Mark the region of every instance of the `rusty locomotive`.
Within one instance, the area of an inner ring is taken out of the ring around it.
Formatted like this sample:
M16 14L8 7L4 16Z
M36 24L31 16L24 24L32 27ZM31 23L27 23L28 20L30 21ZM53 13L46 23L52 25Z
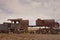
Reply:
M7 20L12 22L11 23L5 22L2 24L0 24L0 32L5 33L13 32L14 33L18 33L27 32L28 28L29 21L28 20L16 19L9 19Z

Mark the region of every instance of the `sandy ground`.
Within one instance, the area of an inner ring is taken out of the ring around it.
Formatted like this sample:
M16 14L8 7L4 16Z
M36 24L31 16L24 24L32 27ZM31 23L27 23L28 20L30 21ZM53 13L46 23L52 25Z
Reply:
M60 40L60 34L56 34L55 36L55 34L51 35L53 34L4 34L0 33L0 40Z

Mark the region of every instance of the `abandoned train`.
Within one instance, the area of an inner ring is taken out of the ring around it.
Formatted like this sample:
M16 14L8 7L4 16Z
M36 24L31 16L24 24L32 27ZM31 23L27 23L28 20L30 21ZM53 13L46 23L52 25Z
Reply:
M14 33L18 33L29 32L30 31L30 33L35 33L33 32L37 33L48 34L58 34L60 30L59 27L59 23L57 21L56 23L54 19L48 19L44 20L38 19L36 21L36 25L34 26L33 27L39 27L39 29L34 31L32 29L32 31L28 30L28 27L32 27L32 26L29 26L29 20L17 19L9 19L7 20L12 22L10 23L5 22L2 24L0 24L0 33L8 33L10 32ZM43 27L44 26L44 28L40 28Z

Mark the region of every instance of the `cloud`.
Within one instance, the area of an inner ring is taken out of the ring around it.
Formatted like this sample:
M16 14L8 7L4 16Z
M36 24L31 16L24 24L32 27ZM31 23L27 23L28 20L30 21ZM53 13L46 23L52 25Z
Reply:
M5 13L9 13L9 14L14 12L6 5L6 4L1 1L0 2L0 10Z
M42 8L54 8L59 5L60 5L60 0L19 0L19 3L23 5L24 6L26 6L34 8L39 8L37 7Z
M24 6L26 6L34 8L38 8L39 6L39 8L50 7L48 6L52 7L51 6L52 1L50 0L19 0L19 3L23 5Z
M35 17L35 16L38 16L41 17L42 14L42 18L43 16L46 16L46 18L54 18L59 16L57 16L59 13L58 12L60 12L60 11L58 11L59 9L58 7L60 4L58 0L55 0L55 3L54 0L13 0L11 4L9 4L10 5L10 8L12 6L12 10L14 8L15 14L14 15L18 17L18 16L24 16L24 17L27 17L27 16L29 17L29 16L34 16ZM30 14L31 12L33 15ZM21 15L19 15L20 13ZM28 15L30 15L28 16ZM58 8L58 9L57 8ZM39 15L38 14L39 14ZM39 15L40 15L40 16ZM44 18L45 18L45 17Z
M38 2L49 2L51 0L33 0L31 1Z
M18 1L24 5L25 4L30 4L30 1L26 0L20 0Z

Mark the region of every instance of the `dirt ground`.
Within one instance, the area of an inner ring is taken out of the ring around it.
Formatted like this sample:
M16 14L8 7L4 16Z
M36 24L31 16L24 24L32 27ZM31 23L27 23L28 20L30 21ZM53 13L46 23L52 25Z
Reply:
M0 33L0 40L60 40L60 34L55 34L57 35L53 34L6 34Z

